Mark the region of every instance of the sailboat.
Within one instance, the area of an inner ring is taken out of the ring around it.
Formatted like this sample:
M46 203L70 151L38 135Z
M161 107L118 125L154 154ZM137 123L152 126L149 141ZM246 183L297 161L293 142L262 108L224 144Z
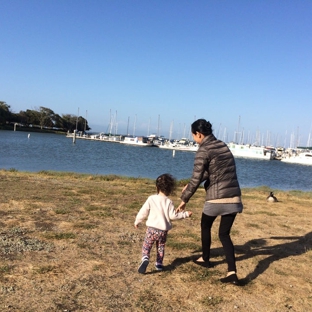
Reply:
M120 142L121 144L125 144L135 146L146 147L150 147L157 146L153 144L152 140L145 136L135 136L136 117L136 114L135 117L133 129L133 134L132 136L128 134L127 136L124 136ZM129 117L128 119L128 128L129 126ZM127 130L128 132L128 129Z

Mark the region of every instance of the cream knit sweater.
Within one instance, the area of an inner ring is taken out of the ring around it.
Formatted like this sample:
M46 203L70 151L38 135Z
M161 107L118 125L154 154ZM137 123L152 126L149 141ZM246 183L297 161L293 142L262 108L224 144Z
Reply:
M188 211L176 212L172 201L166 196L158 194L156 194L148 197L148 198L139 211L136 217L134 225L137 225L147 218L146 226L155 228L161 230L171 230L172 226L171 220L176 220L185 218L189 217Z

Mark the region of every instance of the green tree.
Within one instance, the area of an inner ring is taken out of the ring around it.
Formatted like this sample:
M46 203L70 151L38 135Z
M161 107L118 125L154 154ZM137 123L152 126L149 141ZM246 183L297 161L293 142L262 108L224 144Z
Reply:
M20 111L19 113L15 114L15 120L13 121L18 122L25 125L29 125L28 118L28 116L26 112L24 111Z
M28 109L25 111L21 111L18 113L12 113L10 110L10 106L3 101L0 101L0 124L4 124L8 122L15 122L20 123L27 126L31 125L35 127L40 127L41 129L45 127L51 128L53 127L61 129L72 132L77 129L79 131L87 131L91 129L88 124L88 121L83 117L70 114L65 114L61 116L58 114L54 113L54 111L46 107L41 106L36 109Z
M7 121L10 121L12 114L10 110L10 106L5 102L4 101L0 101L0 124L6 124Z
M70 114L66 114L62 115L63 128L67 130L68 131L73 132L76 128L76 124L77 116Z
M55 114L53 118L54 127L61 129L65 129L63 122L63 120L61 116L57 114Z
M26 124L29 125L39 126L40 124L40 117L41 117L38 111L34 110L31 110L27 109L25 113L26 120Z
M42 130L43 127L53 127L54 125L54 121L55 115L54 111L48 108L44 107L41 106L39 109L38 114L39 112L39 118L40 122L39 124Z

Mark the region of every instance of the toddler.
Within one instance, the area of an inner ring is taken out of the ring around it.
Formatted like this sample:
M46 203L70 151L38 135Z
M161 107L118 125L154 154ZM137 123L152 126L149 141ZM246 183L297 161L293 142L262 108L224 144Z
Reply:
M172 175L168 174L161 174L156 180L156 185L157 193L148 197L148 198L139 211L136 217L134 224L135 228L147 217L146 225L147 227L142 249L142 258L138 270L139 273L144 274L149 263L151 249L155 241L156 242L157 256L155 266L156 270L161 271L163 270L163 264L165 245L168 231L172 228L171 220L176 220L186 218L192 215L192 211L186 211L176 212L172 201L167 197L173 193L176 185L176 181Z

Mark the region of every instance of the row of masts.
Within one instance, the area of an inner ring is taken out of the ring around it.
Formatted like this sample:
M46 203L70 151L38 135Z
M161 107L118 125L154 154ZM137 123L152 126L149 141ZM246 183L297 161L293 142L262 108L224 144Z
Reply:
M277 147L282 146L292 148L297 148L300 144L299 127L297 127L297 132L289 135L286 130L285 136L283 142L281 142L281 137L277 136L273 137L269 131L264 134L257 130L255 135L252 135L249 130L246 137L245 133L244 128L240 128L241 117L239 116L237 129L234 133L233 140L229 139L227 128L222 129L221 124L219 125L217 133L215 133L216 137L220 139L225 142L233 142L239 144L248 144L258 146L273 146ZM110 109L110 119L107 131L110 135L117 135L118 133L117 110L113 115ZM180 124L179 131L179 137L191 139L191 132L189 128L184 124L182 132ZM158 121L156 135L157 137L161 137L161 122L160 115L158 115ZM171 140L173 139L173 135L174 119L170 123L168 139ZM311 148L312 144L311 131L310 131L307 142L306 146ZM133 131L132 135L135 136L136 134L136 127L137 115L135 115L134 120L133 127ZM150 129L151 122L151 118L149 118L148 126L146 135L148 136L151 134ZM130 117L128 117L127 130L127 135L131 135L129 130L130 122ZM78 112L76 123L76 131L78 126L79 107ZM86 131L87 116L87 110L86 115L84 130ZM194 116L194 120L197 118ZM287 138L287 137L289 137L289 142Z
M290 135L289 143L287 138L288 136L287 130L285 133L284 141L282 144L280 141L281 139L278 134L274 139L269 131L266 132L266 134L262 134L258 130L255 137L248 132L247 139L245 136L244 129L240 130L240 115L239 117L237 131L234 132L233 142L240 144L249 144L257 146L273 146L278 147L282 146L290 148L296 148L300 146L301 139L299 133L299 126L295 134L293 131ZM311 135L312 125L310 131L307 142L305 147L312 147L312 142ZM226 134L226 129L225 127L223 137L223 141L228 142L228 138ZM220 137L219 132L217 137ZM221 124L218 131L220 131Z

